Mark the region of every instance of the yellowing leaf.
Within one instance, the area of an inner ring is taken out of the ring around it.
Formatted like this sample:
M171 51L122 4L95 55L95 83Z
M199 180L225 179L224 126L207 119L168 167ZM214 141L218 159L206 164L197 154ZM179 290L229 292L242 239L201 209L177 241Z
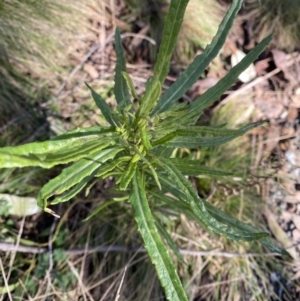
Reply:
M0 194L0 201L4 201L8 206L8 212L10 215L23 216L27 216L35 214L41 211L41 208L37 205L37 201L36 198L32 197L24 197L15 195L7 194Z

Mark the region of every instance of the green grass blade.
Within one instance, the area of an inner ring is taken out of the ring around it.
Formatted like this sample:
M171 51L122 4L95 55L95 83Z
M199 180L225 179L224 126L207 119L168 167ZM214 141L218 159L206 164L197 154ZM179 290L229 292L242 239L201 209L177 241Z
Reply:
M93 98L97 106L101 111L104 117L109 124L114 127L120 124L120 122L117 117L116 115L110 107L101 96L97 93L86 83L85 82L86 85L90 90L92 94L92 98Z
M122 72L126 72L126 64L122 43L119 28L116 28L115 35L115 48L117 59L115 69L115 79L114 92L115 96L118 106L118 108L122 110L125 107L131 104L130 97L126 80L123 75Z
M102 129L99 127L94 127L89 129L84 129L78 128L77 130L71 131L44 142L36 142L14 147L6 147L0 148L0 167L3 168L37 166L45 168L50 168L59 164L65 164L79 159L98 149L104 148L113 142L114 134L106 129Z
M116 154L120 152L123 149L119 147L109 147L111 148L102 149L95 152L90 155L85 157L76 162L72 165L64 169L61 174L54 178L50 180L47 184L43 186L38 195L37 201L39 206L45 209L47 206L47 200L52 196L57 195L63 193L80 182L85 178L89 176L100 167L101 164L115 157Z
M171 301L187 301L188 299L183 288L180 280L178 276L174 265L166 247L158 233L148 202L142 177L139 171L133 176L133 189L129 199L134 211L135 219L144 242L145 247L150 257L156 268L157 274L163 288L164 288L167 299Z
M152 116L160 113L165 111L169 109L175 101L182 97L187 90L193 85L208 66L213 59L217 56L223 46L230 29L231 29L234 20L242 4L243 0L233 0L231 6L227 12L221 23L217 32L210 45L207 46L203 53L197 56L191 64L179 77L158 101L157 105L151 114Z
M264 39L253 49L249 52L245 58L230 70L228 74L221 79L216 85L209 89L192 103L189 109L189 113L185 116L185 120L190 120L194 124L196 120L201 112L207 107L213 103L221 97L223 93L227 91L237 80L239 75L251 65L257 58L271 41L272 37L273 36L269 36Z

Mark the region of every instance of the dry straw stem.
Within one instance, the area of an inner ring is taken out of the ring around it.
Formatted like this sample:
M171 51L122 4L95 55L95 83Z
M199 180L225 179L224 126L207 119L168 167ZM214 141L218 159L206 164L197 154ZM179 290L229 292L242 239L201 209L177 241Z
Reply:
M114 252L129 253L133 252L142 253L146 253L146 250L143 248L130 248L122 246L116 245L111 245L109 246L90 247L84 248L80 248L68 249L62 250L68 255L77 255L97 253ZM212 256L229 258L252 257L269 257L278 256L278 254L270 252L271 253L235 253L218 251L214 250L210 251L200 251L196 250L180 249L180 251L183 255L196 256ZM16 245L9 243L0 243L0 250L4 252L9 252L13 251L22 253L33 254L41 254L51 252L46 248L32 247L28 246Z
M85 1L59 0L23 1L1 1L0 10L0 30L2 38L0 44L0 55L5 56L18 67L20 71L30 73L33 77L47 80L47 76L53 78L64 67L68 66L68 52L73 45L77 45L82 42L81 37L88 32L88 25L87 18L92 15L93 9L93 5L97 6L97 1L91 0Z

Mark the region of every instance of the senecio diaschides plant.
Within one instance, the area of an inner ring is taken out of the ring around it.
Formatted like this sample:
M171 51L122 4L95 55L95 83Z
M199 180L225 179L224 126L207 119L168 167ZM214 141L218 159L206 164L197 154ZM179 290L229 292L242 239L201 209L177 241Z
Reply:
M38 195L38 204L47 212L54 213L48 206L70 200L96 178L103 179L114 176L119 190L126 193L133 209L136 222L151 260L154 264L159 278L168 300L179 301L188 300L162 236L176 255L181 256L176 246L151 209L149 201L162 202L197 221L211 231L235 240L253 241L258 240L273 252L288 255L286 251L272 244L268 237L268 233L262 232L229 216L199 197L197 192L185 176L190 175L228 175L228 173L202 166L198 160L171 158L172 151L176 148L188 148L216 146L242 135L261 123L253 123L234 130L220 127L197 126L196 121L203 110L217 100L237 79L238 75L248 67L266 47L271 40L270 36L261 41L247 56L213 87L209 89L191 104L177 102L195 82L220 51L235 18L242 4L242 0L234 0L219 27L217 34L201 55L196 56L192 63L163 95L161 95L163 83L169 71L171 57L182 22L188 0L172 0L165 21L162 40L154 69L154 75L147 81L145 94L141 97L137 95L130 77L126 72L125 61L119 30L115 33L115 46L117 57L114 92L117 104L114 110L88 85L93 98L109 125L86 128L79 128L44 142L37 142L14 147L4 147L0 149L0 167L5 168L36 166L48 168L61 164L74 163L66 168L56 177L43 186ZM138 104L134 105L131 98L138 99ZM99 213L96 208L92 215Z

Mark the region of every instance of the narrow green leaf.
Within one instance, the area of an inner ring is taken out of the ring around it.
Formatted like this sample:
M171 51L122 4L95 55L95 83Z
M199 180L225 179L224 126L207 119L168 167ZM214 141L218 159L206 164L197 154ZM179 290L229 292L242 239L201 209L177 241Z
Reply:
M64 194L57 197L50 203L52 205L60 203L69 201L71 199L76 196L79 192L83 190L88 183L94 176L95 172L91 174L91 175L84 178L76 185L71 189L70 189L65 193Z
M80 182L72 189L67 192L66 195L70 195L72 197L77 194L76 192L78 188L78 192L82 190L82 189L86 187L88 181L93 178L96 178L95 180L90 183L87 187L85 192L85 196L88 196L91 188L100 180L98 178L107 178L109 173L117 167L121 163L125 161L128 161L132 158L129 156L127 157L122 157L109 162L107 162L99 167L92 175L84 179ZM62 199L61 203L63 200L67 200L63 194ZM52 205L56 201L57 197L51 203ZM87 179L87 181L85 185L84 184ZM80 186L83 185L85 186Z
M186 8L189 0L171 0L168 12L165 18L163 31L162 34L162 39L156 61L154 69L154 77L163 85L165 79L169 71L171 58L173 52L176 45L178 35L180 31Z
M140 102L140 106L137 115L140 118L142 118L149 115L150 112L155 105L161 93L161 84L156 78L152 77L151 79L144 95Z
M236 130L230 130L226 129L198 127L187 128L186 130L177 130L175 138L165 144L166 147L175 147L173 148L181 147L192 148L201 146L202 147L216 146L223 144L243 135L250 130L262 124L259 122L255 122L242 127ZM214 137L204 136L197 136L198 130L197 128L199 128L199 132L206 132Z
M185 116L185 120L190 120L194 124L196 120L201 112L207 107L213 103L221 97L223 93L227 91L237 80L239 75L250 66L250 65L262 52L270 42L273 36L269 36L264 39L253 49L249 52L245 58L230 70L228 74L221 79L216 85L209 89L192 103L189 109L189 113Z
M207 126L195 126L179 127L177 131L180 135L181 131L184 133L184 131L189 132L191 136L195 133L197 134L204 135L221 136L219 137L225 136L229 136L233 135L237 136L239 135L243 135L248 131L256 127L261 125L263 122L259 121L258 122L254 122L241 127L237 129L228 129L223 127ZM183 134L183 136L187 136L185 135Z
M178 170L185 175L195 176L199 175L216 176L228 176L232 175L232 173L221 170L206 166L202 165L203 164L203 160L197 160L177 159L171 159L171 161Z
M125 191L130 183L133 177L136 172L137 166L137 162L134 162L131 160L128 165L128 166L125 171L119 179L119 184L120 182L119 188L121 191Z
M95 152L86 157L79 160L69 167L65 168L60 175L50 180L47 184L43 186L38 195L37 201L39 206L43 208L47 208L47 201L51 196L61 194L80 182L85 178L91 175L102 163L115 157L116 154L120 152L123 149L119 147L112 147L110 148L102 149Z
M180 251L178 247L168 232L156 217L155 222L155 223L159 232L160 232L160 235L163 236L168 245L172 251L176 256L180 262L186 264Z
M109 145L114 143L114 135L116 139L118 134L111 133L105 129L101 129L100 127L94 127L90 129L78 129L56 137L50 140L43 142L36 142L14 147L6 147L0 148L0 167L3 168L37 166L45 168L50 168L59 164L65 164L79 159L84 156L85 156L98 149L104 148Z
M117 59L115 70L115 79L114 92L118 106L121 110L125 107L131 104L130 97L128 89L126 82L126 79L124 78L123 71L126 75L126 64L122 43L119 28L116 28L115 35L115 48Z
M156 192L151 189L150 194L157 200L159 200L167 204L172 208L176 208L182 213L199 222L203 225L203 220L198 218L200 217L193 212L188 204L187 197L182 191L178 189L178 185L174 184L174 181L172 181L168 178L160 174L160 181L162 182L163 188L168 189L166 190L172 193L172 197L168 197L160 192ZM212 205L208 201L203 201L205 206L210 214L221 222L225 223L232 226L253 233L258 233L259 231L250 225L242 222L228 215L222 211ZM258 240L271 251L286 256L291 256L285 250L276 246L272 242L269 238L263 238Z
M147 135L147 130L142 128L140 130L140 135L142 142L143 145L146 150L150 150L152 149L152 145L151 145L148 134Z
M230 29L231 29L234 20L244 0L234 0L222 21L217 32L210 45L207 46L203 53L197 56L191 64L179 77L158 101L157 105L151 114L152 116L168 110L176 100L180 99L189 88L193 85L208 66L213 59L217 56L223 46Z
M85 82L86 85L90 90L92 94L92 96L96 104L101 111L104 117L109 124L114 127L120 124L120 122L117 116L110 107L101 96L97 93L86 83Z
M172 197L165 196L160 192L151 191L149 192L155 199L167 204L172 208L177 208L178 211L195 220L202 224L202 220L190 210L189 204L185 201L186 197L182 192L183 191L178 190L176 185L166 177L160 175L160 180L162 183L164 188L168 189L172 193ZM244 230L253 233L260 232L250 225L242 222L228 215L222 211L212 205L208 202L204 201L205 206L211 215L227 224ZM290 257L290 254L285 250L277 246L272 242L270 238L263 238L258 241L261 243L268 249L272 252L280 254L286 256Z
M166 247L158 233L148 202L145 191L145 188L142 177L139 171L133 176L133 189L131 194L129 200L133 207L135 219L144 242L145 247L147 250L152 262L154 263L158 277L165 291L167 299L171 301L187 301L188 299L183 288L173 263Z
M161 192L157 193L154 191L150 191L150 194L157 200L159 200L168 205L172 208L176 208L181 213L185 214L186 216L199 222L202 224L202 220L190 210L188 203L184 201L185 195L174 186L172 181L167 180L166 182L160 175L160 180L168 189L172 193L173 197L167 197L166 195L162 195ZM210 214L219 220L223 222L238 228L243 229L252 233L260 232L250 225L242 222L226 214L206 201L203 201L206 207ZM291 258L290 254L285 250L277 246L272 242L270 238L263 238L258 241L261 243L268 249L272 252L280 254ZM179 198L180 200L176 199Z
M149 190L149 195L150 195L154 198L156 202L159 201L166 204L171 208L178 211L181 214L183 214L187 216L190 216L190 212L191 212L189 204L187 202L183 201L176 195L172 193L172 189L169 191L163 193L168 193L170 196L170 191L172 195L172 197L170 197L164 194L163 195L161 191L158 192L153 190ZM186 197L185 194L184 197Z
M191 184L170 161L165 158L163 163L160 159L156 160L159 165L167 172L174 182L186 195L189 203L193 212L197 215L203 224L210 230L220 235L224 235L231 239L238 240L245 240L250 241L254 240L261 239L268 236L268 233L261 232L251 233L242 229L234 228L226 224L220 222L208 213L204 204Z
M128 162L130 161L132 157L130 156L123 156L103 165L98 169L96 175L95 173L95 177L106 178L106 174L111 171L115 169L117 167L123 162Z
M148 167L151 172L154 179L158 187L161 188L161 187L158 176L156 172L154 167L153 166L145 156L141 153L137 147L129 145L128 142L124 141L122 141L124 144L126 146L137 154L140 158ZM133 162L137 162L134 158L133 161Z
M188 105L187 102L184 102L180 103L176 103L171 106L168 110L163 112L159 114L159 120L162 122L166 120L167 119L168 121L173 119L175 117L179 117L184 116L187 112ZM153 115L152 113L151 115Z
M173 52L177 41L177 37L179 33L183 19L186 7L189 1L190 0L171 0L170 6L167 14L165 18L164 27L162 35L162 40L157 58L154 69L154 74L148 84L146 88L146 92L141 100L141 106L137 116L143 117L148 116L151 111L154 107L161 92L161 88L167 75L169 71L171 58Z
M253 233L257 233L259 231L250 225L245 223L244 223L233 217L229 216L225 213L212 205L208 202L204 200L204 203L210 214L221 221L225 222L228 224L233 226L245 230L243 231L248 231ZM290 254L285 250L276 246L272 242L269 238L264 238L259 241L271 251L282 255L289 256L290 258Z
M279 247L274 244L270 238L265 238L259 241L268 249L272 252L280 254L284 256L286 256L290 259L294 259L292 257L286 250Z
M238 137L237 136L219 137L186 137L180 136L173 139L173 140L169 142L165 145L166 147L179 148L187 148L204 147L208 147L217 146L228 142Z
M122 72L122 74L125 80L130 91L132 96L139 101L140 99L140 97L138 96L133 84L132 80L128 73L124 72Z
M186 194L179 189L177 184L171 179L161 172L159 174L159 178L162 183L162 194L166 189L167 193L170 193L175 197L187 204L189 204ZM151 192L153 190L152 188Z
M237 219L233 217L227 215L226 213L215 207L208 202L204 201L205 206L210 213L210 214L221 221L225 222L230 225L237 227L246 231L253 232L257 231L255 228L248 224L243 223ZM264 238L259 241L272 252L274 252L285 256L289 256L290 258L290 254L287 251L283 249L278 247L272 243L271 239L267 238Z
M154 137L152 144L154 146L163 146L161 145L165 146L171 141L172 141L176 138L177 134L176 130L174 130L166 134L161 137L158 138L160 139L155 139Z

